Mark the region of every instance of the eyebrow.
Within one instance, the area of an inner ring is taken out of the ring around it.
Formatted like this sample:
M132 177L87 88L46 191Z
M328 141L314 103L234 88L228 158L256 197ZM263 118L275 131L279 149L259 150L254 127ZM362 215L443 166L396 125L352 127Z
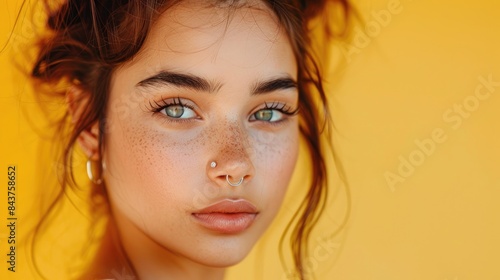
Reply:
M297 88L297 82L290 77L281 77L277 78L274 78L264 81L257 83L254 87L253 92L252 90L252 95L256 95L268 93L279 90L284 90L292 88Z
M151 86L156 87L170 85L192 89L198 91L211 92L209 93L216 92L222 87L221 83L211 81L201 77L196 76L192 74L167 71L162 71L137 83L136 87L147 87ZM252 90L251 95L255 95L264 94L279 90L284 90L292 88L297 88L297 82L288 76L283 77L273 78L258 82L254 85Z
M162 71L158 73L137 83L136 87L145 87L154 86L173 85L179 87L183 87L188 88L199 91L214 92L219 90L222 84L212 82L200 77L190 74L170 72L168 71Z

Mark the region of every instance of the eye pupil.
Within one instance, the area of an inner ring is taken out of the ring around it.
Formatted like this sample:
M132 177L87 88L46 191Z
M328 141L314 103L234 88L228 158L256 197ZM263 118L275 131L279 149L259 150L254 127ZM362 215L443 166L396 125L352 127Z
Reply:
M256 113L256 119L260 120L267 121L271 120L273 116L273 111L271 110L261 110L257 112Z
M174 118L178 118L182 116L184 113L184 107L179 105L174 105L176 106L170 106L166 108L165 109L166 114L170 117Z

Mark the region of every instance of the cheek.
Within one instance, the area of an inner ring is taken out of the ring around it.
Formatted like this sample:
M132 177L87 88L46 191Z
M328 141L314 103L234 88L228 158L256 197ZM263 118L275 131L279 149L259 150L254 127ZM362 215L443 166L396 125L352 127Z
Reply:
M299 144L299 135L298 126L291 126L285 131L279 134L259 133L253 136L254 148L255 146L254 162L258 176L258 183L264 186L261 190L263 196L269 196L271 202L279 206L276 202L281 200L287 188L297 160Z
M112 199L113 204L130 213L135 213L137 219L144 219L158 213L164 213L165 204L174 209L183 209L191 197L190 187L186 185L186 178L190 178L191 182L202 179L200 174L199 178L193 177L193 170L199 160L192 160L200 156L199 152L202 148L203 143L191 140L189 134L183 137L173 137L168 133L153 129L143 122L128 120L129 121L118 122L114 130L107 134L105 160L108 166L106 176L108 191Z
M290 173L292 168L294 167L298 152L298 126L289 126L287 129L279 133L259 132L252 135L252 139L254 152L254 161L257 165L261 165L266 170L272 171L277 173L276 175L284 173Z

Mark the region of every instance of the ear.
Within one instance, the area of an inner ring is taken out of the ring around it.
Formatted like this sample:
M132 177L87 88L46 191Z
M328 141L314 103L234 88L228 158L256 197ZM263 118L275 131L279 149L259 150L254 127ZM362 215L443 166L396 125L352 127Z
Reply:
M72 84L66 95L66 101L68 108L69 113L71 117L73 124L77 123L83 116L85 109L88 105L89 101L89 94L80 88ZM86 129L80 133L77 140L82 149L88 158L92 160L96 161L100 159L98 148L99 138L99 127L96 121L90 128Z

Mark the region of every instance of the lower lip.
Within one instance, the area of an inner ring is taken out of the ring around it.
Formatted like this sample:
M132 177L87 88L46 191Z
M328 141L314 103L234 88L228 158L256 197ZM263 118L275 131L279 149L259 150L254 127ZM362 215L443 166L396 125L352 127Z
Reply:
M239 233L245 230L251 226L256 217L257 213L196 213L192 215L202 226L212 231L227 234L234 234Z

